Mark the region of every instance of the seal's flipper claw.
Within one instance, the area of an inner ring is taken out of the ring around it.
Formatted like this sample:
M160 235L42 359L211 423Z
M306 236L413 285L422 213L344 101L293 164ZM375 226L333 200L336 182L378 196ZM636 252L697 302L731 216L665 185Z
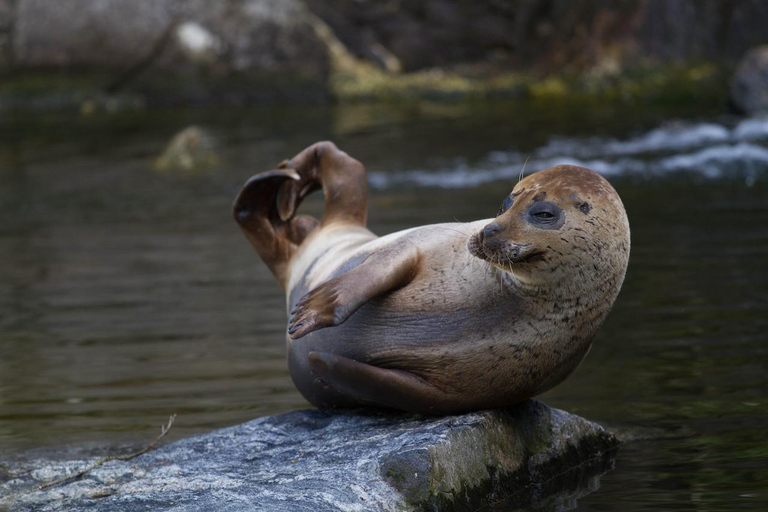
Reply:
M449 395L410 372L394 369L386 369L353 360L345 357L323 352L309 352L308 357L312 371L334 389L357 400L389 408L429 414L448 414L460 409L463 404Z
M303 309L292 316L289 322L288 331L291 339L298 339L316 330L334 325L333 319L328 315L323 315L312 309Z

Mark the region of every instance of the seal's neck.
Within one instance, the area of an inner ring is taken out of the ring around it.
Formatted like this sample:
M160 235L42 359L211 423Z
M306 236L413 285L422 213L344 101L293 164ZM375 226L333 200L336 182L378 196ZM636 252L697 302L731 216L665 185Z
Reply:
M602 275L595 273L574 273L562 275L544 274L537 275L521 271L517 271L513 268L506 270L496 269L521 300L535 303L555 301L577 303L586 305L590 303L607 301L612 305L621 283L616 284L614 275Z
M573 350L586 350L592 338L610 310L617 296L618 288L614 283L598 279L587 280L569 279L550 279L543 282L537 282L511 272L504 272L510 287L515 295L518 307L525 311L527 324L533 331L536 339L556 339L561 341Z

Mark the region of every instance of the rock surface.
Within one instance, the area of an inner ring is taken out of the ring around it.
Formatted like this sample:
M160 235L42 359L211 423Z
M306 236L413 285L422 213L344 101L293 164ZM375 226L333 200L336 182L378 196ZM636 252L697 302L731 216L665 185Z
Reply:
M383 413L337 414L312 409L257 419L241 425L178 441L127 462L111 461L77 480L38 491L38 485L78 471L90 461L25 461L0 470L0 509L45 511L74 509L114 511L163 510L189 510L350 511L431 509L454 510L500 502L525 506L535 503L567 505L596 487L596 480L609 464L618 441L600 426L536 401L529 401L509 409L441 418L421 418Z
M741 61L734 75L731 86L731 101L735 108L741 112L750 115L768 114L768 44L749 50Z
M136 93L160 103L216 101L221 103L323 96L329 68L327 52L312 28L313 17L300 0L245 0L239 1L171 0L18 0L3 9L8 0L0 0L0 36L2 32L3 10L8 11L7 35L10 39L11 65L0 70L28 77L41 74L72 76L107 94ZM55 87L55 78L49 86Z

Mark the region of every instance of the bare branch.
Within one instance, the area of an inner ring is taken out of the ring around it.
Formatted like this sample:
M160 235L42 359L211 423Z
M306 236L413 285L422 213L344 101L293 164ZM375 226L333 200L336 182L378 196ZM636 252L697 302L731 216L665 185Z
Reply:
M72 475L44 484L39 485L38 489L42 490L57 485L81 478L82 476L106 463L114 460L127 461L139 456L153 449L160 440L165 437L170 430L176 418L176 414L172 414L169 418L168 423L160 426L161 434L148 445L139 451L124 455L104 457L98 460L94 463L86 468Z

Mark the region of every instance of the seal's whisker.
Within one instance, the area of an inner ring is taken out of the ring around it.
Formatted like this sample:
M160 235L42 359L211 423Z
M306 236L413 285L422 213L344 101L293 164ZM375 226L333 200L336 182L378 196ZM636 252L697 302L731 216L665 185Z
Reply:
M463 240L467 238L472 235L463 233L459 231L457 231L455 232L459 234L454 234L452 233L448 236L451 236L455 238L456 239ZM463 236L459 236L460 233Z
M471 234L457 229L451 228L444 226L440 226L441 229L452 231L456 232L468 237L472 235Z
M463 273L466 271L467 267L471 267L470 266L474 269L474 260L477 258L471 257L466 262L459 273Z
M526 165L530 158L530 155L528 155L524 163L519 176L518 183L524 178L524 173Z
M511 256L507 256L508 264L508 268L509 272L515 279L519 281L519 277L515 274L514 269L514 263L511 258Z

